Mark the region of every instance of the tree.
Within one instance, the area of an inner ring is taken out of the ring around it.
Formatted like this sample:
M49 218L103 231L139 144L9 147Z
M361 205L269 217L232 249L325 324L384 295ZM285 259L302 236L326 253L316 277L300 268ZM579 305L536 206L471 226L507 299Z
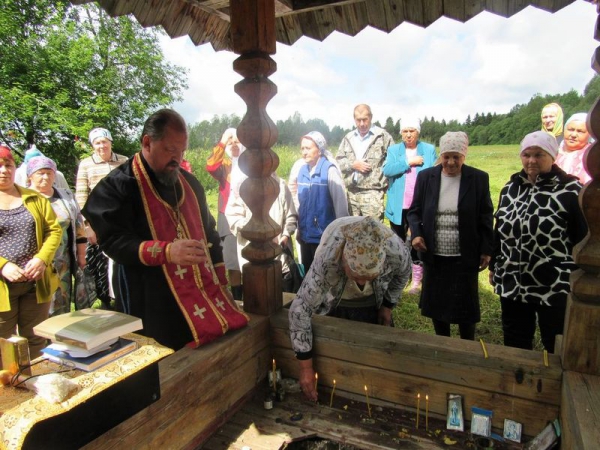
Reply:
M158 45L159 29L143 29L135 20L125 17L113 19L95 5L73 6L64 1L34 0L4 0L0 13L0 138L21 155L30 144L34 143L48 156L53 158L72 180L77 160L89 151L86 136L94 126L104 126L113 133L114 148L121 153L129 154L137 147L135 133L151 111L180 99L181 92L186 86L183 69L166 63Z

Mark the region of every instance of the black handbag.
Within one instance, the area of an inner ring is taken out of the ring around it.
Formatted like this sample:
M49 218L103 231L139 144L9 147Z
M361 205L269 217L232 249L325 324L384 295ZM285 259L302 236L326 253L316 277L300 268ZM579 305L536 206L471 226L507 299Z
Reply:
M303 267L296 262L288 246L284 246L282 250L285 261L290 270L287 272L282 274L282 288L283 292L296 293L300 287L304 278Z

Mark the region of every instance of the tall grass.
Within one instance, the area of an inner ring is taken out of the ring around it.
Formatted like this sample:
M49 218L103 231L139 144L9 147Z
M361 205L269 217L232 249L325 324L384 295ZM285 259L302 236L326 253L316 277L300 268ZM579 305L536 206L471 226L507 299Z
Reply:
M486 171L490 176L490 190L492 201L496 207L500 191L513 173L518 172L521 168L521 163L519 157L519 149L517 145L495 145L493 146L474 146L469 148L466 164ZM477 339L482 338L485 342L502 344L503 338L501 323L500 303L498 297L494 292L488 281L488 270L481 272L479 279L479 285L482 321L477 326ZM399 305L394 311L394 323L399 328L424 332L434 334L430 319L421 316L418 304L419 300L418 295L409 294L407 288ZM187 152L186 157L191 163L196 177L200 179L207 192L207 197L210 209L215 216L217 211L218 187L216 181L205 171L205 163L213 149L195 149ZM287 179L292 165L300 156L299 147L277 146L272 149L279 157L280 161L277 172L280 177ZM536 339L536 348L541 348L538 335ZM453 329L453 335L457 335L457 330Z

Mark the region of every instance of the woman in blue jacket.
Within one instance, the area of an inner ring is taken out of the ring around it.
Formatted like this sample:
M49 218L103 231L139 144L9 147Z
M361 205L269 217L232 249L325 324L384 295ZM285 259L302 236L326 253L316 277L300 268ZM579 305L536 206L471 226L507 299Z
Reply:
M326 141L321 133L314 131L304 136L301 141L301 151L305 164L300 169L297 180L299 205L298 214L298 238L301 248L301 258L307 274L308 272L325 228L335 219L349 215L347 199L344 184L339 169L325 156L326 148Z
M434 166L436 159L436 153L433 145L419 140L420 134L420 124L417 118L406 118L401 121L401 130L402 142L388 147L387 156L383 168L383 173L388 179L388 186L385 216L389 219L391 229L399 236L401 240L405 242L408 228L407 213L412 201L418 173L422 170ZM419 293L423 273L423 269L418 258L416 252L413 252L412 278L411 293Z

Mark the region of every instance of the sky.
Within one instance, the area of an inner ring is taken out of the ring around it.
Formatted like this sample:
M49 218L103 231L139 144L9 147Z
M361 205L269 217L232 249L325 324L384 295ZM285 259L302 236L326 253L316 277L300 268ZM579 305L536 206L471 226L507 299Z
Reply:
M526 103L536 94L559 94L574 89L580 93L595 74L590 67L591 58L598 43L593 38L597 15L595 5L583 0L579 0L554 14L530 6L508 19L484 11L465 23L443 17L425 29L405 22L388 34L369 27L353 37L334 32L322 42L303 37L291 46L278 43L274 58L279 70L269 78L278 86L278 94L267 104L267 112L273 121L284 120L298 111L304 120L320 118L330 126L354 127L352 112L355 104L366 103L371 106L374 120L383 124L388 117L398 120L408 116L463 121L476 113L507 113L514 105ZM246 110L245 103L234 91L234 85L242 79L231 67L238 55L231 52L215 52L209 43L196 47L187 36L175 39L165 36L160 42L167 61L188 68L188 89L183 94L183 101L173 105L190 124L211 119L214 115L233 114L243 117Z

